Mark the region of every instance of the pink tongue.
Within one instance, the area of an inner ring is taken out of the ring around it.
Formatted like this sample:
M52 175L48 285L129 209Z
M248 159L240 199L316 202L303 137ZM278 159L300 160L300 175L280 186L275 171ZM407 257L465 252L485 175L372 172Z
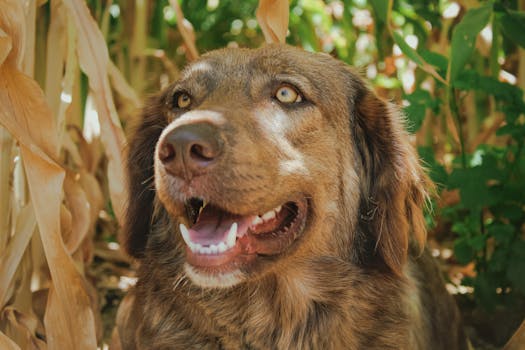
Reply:
M243 236L246 232L251 221L249 217L244 217L231 214L223 211L211 205L207 205L200 213L196 223L189 229L189 233L191 241L203 245L218 244L226 240L229 231L233 223L237 222L238 226L237 233L237 237Z

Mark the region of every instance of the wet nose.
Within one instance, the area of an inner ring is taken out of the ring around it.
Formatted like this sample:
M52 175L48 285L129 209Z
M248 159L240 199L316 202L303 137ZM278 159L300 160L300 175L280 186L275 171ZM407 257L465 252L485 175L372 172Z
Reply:
M173 175L190 179L194 176L205 173L212 165L216 163L222 152L223 148L223 142L216 127L210 124L203 123L180 126L172 130L165 136L159 149L159 159L167 170Z

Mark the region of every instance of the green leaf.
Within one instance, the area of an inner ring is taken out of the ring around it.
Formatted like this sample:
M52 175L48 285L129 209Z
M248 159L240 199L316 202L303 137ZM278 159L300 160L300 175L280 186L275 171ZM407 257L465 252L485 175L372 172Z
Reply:
M370 0L376 19L383 23L387 23L390 4L390 0Z
M493 11L493 7L492 3L489 3L484 6L469 10L458 25L454 28L451 41L451 58L449 66L449 81L454 82L473 53L475 46L475 42L477 35L487 24Z
M473 70L467 70L462 72L461 72L453 83L453 87L462 90L474 90L481 91L494 96L498 100L503 101L515 106L520 110L523 108L525 112L525 104L523 101L523 90L516 86L502 82L492 77L480 75L479 73Z
M512 254L510 259L507 271L507 276L513 285L521 291L525 293L525 241L522 240L515 243L512 250Z
M469 241L470 246L472 247L474 251L480 251L485 248L486 241L486 237L483 235L478 235L473 237L469 240Z
M468 263L472 260L474 256L474 252L470 244L469 244L467 239L463 239L461 238L457 240L456 241L454 245L454 254L456 258L459 263L464 265Z
M448 59L444 56L438 53L424 49L422 49L419 53L423 59L431 65L436 67L441 71L446 72L446 71L448 64Z
M521 47L525 48L525 13L516 11L508 11L499 18L501 24L501 28L505 36Z
M393 34L394 40L404 54L421 67L425 62L417 52L416 50L415 50L407 44L404 38L397 32L393 32Z
M495 238L496 242L506 244L510 243L513 237L513 234L515 230L513 226L511 225L499 223L494 223L487 228L487 231L489 235Z

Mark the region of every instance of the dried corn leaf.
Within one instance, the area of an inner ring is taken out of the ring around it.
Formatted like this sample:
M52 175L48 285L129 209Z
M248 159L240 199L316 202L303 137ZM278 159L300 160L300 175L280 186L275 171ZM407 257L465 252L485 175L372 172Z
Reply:
M51 111L45 100L43 93L35 81L28 77L6 62L4 65L0 66L0 75L3 79L0 82L0 105L2 105L2 109L0 109L0 121L8 131L18 139L21 143L39 148L53 159L57 158L59 148L54 118L52 116Z
M0 126L0 195L0 220L0 252L5 248L11 232L10 228L11 206L11 182L10 175L12 170L13 156L12 154L13 142L11 135L4 128ZM0 307L2 303L1 291L0 294ZM0 269L3 267L0 264ZM2 276L0 273L0 279ZM1 283L0 288L2 288Z
M256 16L267 43L285 43L285 40L288 29L289 11L289 0L260 0L258 8L256 12Z
M518 329L504 347L503 350L523 350L523 347L525 343L525 320L524 320Z
M85 288L83 278L77 270L72 259L68 254L61 237L59 217L61 201L60 196L64 175L64 170L47 157L36 150L22 145L21 150L37 220L53 283L52 287L55 292L50 297L46 311L45 326L49 349L95 349L96 343L94 317L90 301Z
M65 197L67 204L72 216L72 230L68 240L65 242L69 253L75 252L87 235L91 225L91 206L87 196L80 184L75 178L75 174L68 172L65 179L64 183Z
M8 325L7 330L7 334L11 335L10 339L14 339L17 344L23 349L32 350L43 350L47 349L46 344L41 340L36 337L36 330L38 326L38 321L35 316L22 313L14 308L8 307L3 310L3 316L6 320Z
M5 250L4 249L0 255L0 308L4 306L7 301L7 291L12 279L21 260L36 226L36 221L32 205L30 202L19 214L16 223L15 229L16 233Z
M3 333L0 330L0 349L5 350L21 350L19 346L10 339Z
M34 78L35 58L36 27L37 8L41 5L42 0L38 1L35 0L29 1L26 0L24 6L26 28L25 29L25 42L24 53L22 58L21 67L21 71L30 76Z
M85 3L80 0L66 0L64 3L77 29L78 37L77 55L81 69L85 72L89 79L90 87L92 91L100 121L101 129L101 138L104 145L108 159L108 176L110 195L115 213L119 222L122 223L126 198L126 190L124 185L123 154L125 139L115 108L108 77L109 58L106 43L96 23L91 16Z
M70 17L68 18L67 35L67 53L64 76L62 80L56 80L60 83L61 89L59 93L60 97L60 103L57 115L57 121L59 140L63 140L66 132L66 113L71 106L73 88L78 69L78 61L75 52L76 41L77 37L75 28Z
M54 115L57 115L60 106L62 86L62 78L64 70L64 58L66 50L66 30L65 19L63 19L61 8L63 6L60 1L52 0L50 2L51 11L49 29L47 34L46 57L46 77L44 89L47 101Z
M42 92L35 81L17 70L13 53L18 53L24 42L22 32L15 26L6 26L1 28L11 36L13 46L12 51L0 67L0 103L3 107L0 111L0 121L18 141L36 218L57 298L68 302L48 310L47 313L52 313L54 322L46 324L46 334L54 341L49 344L49 349L94 349L96 346L93 314L89 298L85 290L82 278L66 250L60 234L59 215L64 171L53 159L57 158L59 147L55 124L49 107L46 103ZM5 14L1 3L0 23L5 24L9 16ZM22 16L16 19L22 23Z
M0 64L3 64L6 59L12 64L17 67L21 67L23 58L23 52L25 45L25 35L26 25L25 18L21 2L17 0L0 0Z
M104 197L102 191L98 182L96 178L91 174L85 170L81 170L80 175L78 180L83 190L87 197L90 204L90 219L91 225L94 225L99 215L99 212L103 209L104 205Z
M12 46L11 38L0 28L0 65L4 62L10 52L11 52Z
M118 94L124 99L131 104L133 108L139 108L141 105L141 100L137 95L134 89L130 86L121 72L115 65L111 60L108 67L109 76L113 87Z
M187 56L190 61L197 59L199 56L199 54L195 44L195 35L192 24L185 18L181 8L177 0L169 0L170 4L175 12L177 20L177 27L182 37L187 50Z
M44 323L46 326L46 336L48 348L52 350L55 349L89 349L91 350L96 349L96 339L93 314L90 312L89 318L85 320L89 322L89 333L88 331L88 327L84 327L78 330L83 333L81 338L76 339L69 336L71 325L63 325L59 316L67 305L64 301L58 294L53 286L48 290L48 295ZM51 328L52 332L48 331L49 325L55 325ZM65 328L56 328L57 325L60 325ZM78 283L83 283L83 281L78 281Z

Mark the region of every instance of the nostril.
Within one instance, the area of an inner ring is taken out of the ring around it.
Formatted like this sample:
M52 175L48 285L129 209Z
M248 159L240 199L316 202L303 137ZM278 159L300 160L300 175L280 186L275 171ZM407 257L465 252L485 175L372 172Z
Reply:
M175 157L175 150L174 146L170 143L169 142L165 142L159 150L159 158L162 162L166 163L172 161Z
M201 144L195 144L191 146L190 151L190 155L194 160L201 161L212 161L215 157L216 155L214 151L209 147L207 147Z

